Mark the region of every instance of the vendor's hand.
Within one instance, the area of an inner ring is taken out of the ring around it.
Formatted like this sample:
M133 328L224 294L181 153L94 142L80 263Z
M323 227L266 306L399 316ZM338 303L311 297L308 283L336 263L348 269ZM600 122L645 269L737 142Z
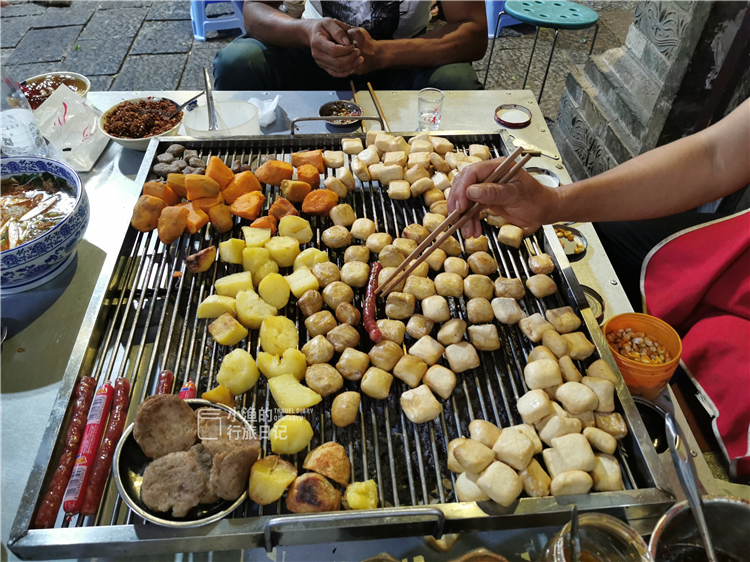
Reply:
M348 36L360 50L360 58L355 70L355 74L362 75L381 69L382 65L380 60L382 47L382 43L372 38L368 31L360 27L350 28L347 32Z
M311 26L309 42L313 58L320 67L334 77L345 77L354 73L356 67L360 60L360 51L352 42L347 33L348 25L332 18L323 18L318 20Z
M514 225L521 227L537 227L548 222L553 211L558 205L558 194L556 190L542 185L524 170L519 170L512 180L504 184L481 184L505 158L501 158L471 165L465 168L453 181L448 201L448 212L458 209L463 213L475 202L481 203L483 207L502 217ZM462 228L463 237L479 237L482 233L479 215L475 214Z

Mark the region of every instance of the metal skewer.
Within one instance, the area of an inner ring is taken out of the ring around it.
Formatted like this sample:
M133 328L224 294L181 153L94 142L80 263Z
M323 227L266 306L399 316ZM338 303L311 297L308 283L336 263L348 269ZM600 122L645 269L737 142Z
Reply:
M218 118L213 97L213 87L210 74L207 68L204 66L204 79L206 87L207 106L209 126L209 131L218 131Z

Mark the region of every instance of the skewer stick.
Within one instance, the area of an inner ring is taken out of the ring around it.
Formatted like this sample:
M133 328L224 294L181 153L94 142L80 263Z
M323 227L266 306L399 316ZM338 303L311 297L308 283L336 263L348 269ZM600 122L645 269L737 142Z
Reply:
M383 122L383 125L386 132L390 132L390 128L388 124L381 106L370 82L368 82L367 85L374 103L379 114Z
M381 293L388 294L392 288L399 283L423 262L437 248L471 218L479 208L480 203L474 203L462 218L460 210L454 210L402 263L386 282L375 291L376 295ZM494 183L502 176L500 183L506 182L518 172L532 156L527 154L520 162L515 163L515 158L523 152L523 148L517 148L510 156L503 161L483 183ZM422 257L418 257L435 239L447 229L452 222L458 218L457 223L449 229L447 234L443 235ZM403 266L408 265L407 269L399 275L399 271ZM416 259L415 263L408 264Z

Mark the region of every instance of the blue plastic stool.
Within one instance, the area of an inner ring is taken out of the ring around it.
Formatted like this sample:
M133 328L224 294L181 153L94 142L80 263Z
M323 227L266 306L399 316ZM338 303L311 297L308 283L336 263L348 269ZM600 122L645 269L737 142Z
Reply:
M499 14L497 25L505 14L521 22L535 26L536 30L533 46L523 85L525 89L528 78L538 38L540 28L550 28L555 30L552 46L538 98L539 103L541 100L555 48L559 30L577 30L595 27L590 49L589 56L593 51L598 31L598 14L594 11L581 5L564 0L506 0L503 11ZM497 33L497 26L487 66L484 83L486 85Z
M194 38L202 42L206 41L206 33L213 30L215 31L229 29L234 29L238 28L245 32L243 14L242 10L243 2L235 0L231 1L234 14L233 16L210 18L206 17L206 4L211 3L217 3L222 0L191 0L190 5L191 16Z
M504 11L505 0L486 0L486 14L488 25L488 38L495 38L500 29L503 27L515 25L521 23L507 15ZM492 22L496 22L494 28L492 26Z

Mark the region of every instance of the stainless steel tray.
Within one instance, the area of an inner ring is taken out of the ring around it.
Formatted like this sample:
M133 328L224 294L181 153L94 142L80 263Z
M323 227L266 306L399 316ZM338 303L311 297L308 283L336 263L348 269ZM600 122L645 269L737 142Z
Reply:
M405 419L397 398L406 387L398 380L388 401L376 401L363 396L358 423L343 430L332 425L330 418L331 397L324 399L309 418L315 432L311 447L333 439L345 446L352 462L352 481L377 480L380 508L371 511L289 515L282 502L261 508L248 500L227 519L200 529L174 530L145 523L120 500L111 478L96 517L79 517L64 525L61 514L53 530L29 529L31 521L61 453L73 388L78 378L89 373L102 381L125 375L133 381L130 422L138 403L153 391L159 370L173 369L177 387L190 376L202 391L210 388L226 349L207 338L207 321L196 319L196 305L212 291L214 280L241 267L218 262L206 273L195 275L185 272L183 257L201 248L241 234L238 220L232 232L219 235L208 226L191 237L187 234L167 248L159 242L155 232L143 234L129 228L113 271L103 271L66 372L11 534L9 548L21 558L38 559L153 554L238 549L327 542L530 527L561 524L569 519L569 503L574 501L581 511L604 511L631 521L656 519L673 503L670 485L624 382L617 386L617 409L627 420L630 434L620 443L616 454L622 466L626 490L566 498L522 498L506 510L493 502L458 503L453 492L455 481L446 464L447 442L467 432L468 424L476 417L506 426L522 422L514 404L526 390L522 372L532 346L516 328L498 324L504 347L496 352L481 352L482 366L459 376L459 382L440 419L417 426ZM545 227L517 251L496 243L496 228L484 225L502 275L526 280L528 252L546 251L556 262L555 278L560 293L542 300L527 296L520 304L530 313L571 304L584 320L583 328L597 347L598 355L618 370L552 227ZM136 180L141 184L148 179L157 155L173 142L197 149L204 158L217 155L229 163L236 159L255 164L269 156L289 161L292 152L307 149L338 149L342 135L295 136L202 140L180 137L152 140ZM426 211L420 197L405 201L391 201L376 182L358 184L347 200L360 217L367 216L395 238L408 223L419 222ZM497 156L508 152L498 134L445 134L463 151L472 143L486 143ZM274 408L262 376L257 386L241 398L242 407ZM297 322L302 346L308 336L293 298L282 313ZM315 236L308 246L321 247L320 233L331 224L328 218L309 217ZM453 315L466 318L465 301L450 298ZM264 186L266 210L278 193L278 187ZM258 349L257 331L251 331L246 345L254 356ZM343 263L343 251L329 251L332 262ZM363 291L356 291L355 304L361 306ZM291 458L301 469L302 453ZM266 454L270 448L264 439L261 450ZM369 340L362 331L362 346Z

